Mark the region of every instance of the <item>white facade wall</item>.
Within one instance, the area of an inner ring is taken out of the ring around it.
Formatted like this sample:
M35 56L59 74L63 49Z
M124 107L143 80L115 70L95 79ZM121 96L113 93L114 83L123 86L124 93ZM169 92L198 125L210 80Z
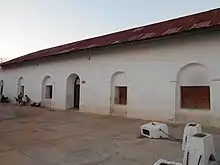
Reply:
M17 95L17 84L20 77L24 78L25 93L34 101L41 101L42 82L45 76L51 76L54 92L51 106L55 109L66 109L66 86L68 76L75 72L79 76L81 81L80 106L80 111L106 114L110 113L111 97L111 80L113 73L121 71L126 75L128 87L128 97L126 109L128 117L164 120L172 120L181 116L180 120L191 120L198 119L206 122L213 117L220 118L220 32L212 32L214 33L178 37L159 41L149 42L144 44L134 45L118 48L95 51L84 53L74 53L68 57L51 60L47 60L47 62L38 63L34 62L32 64L4 70L0 75L0 80L4 80L4 95L12 98ZM181 68L190 63L198 63L204 65L207 69L210 77L211 97L211 111L197 110L192 110L180 109L177 84L178 86L177 76Z

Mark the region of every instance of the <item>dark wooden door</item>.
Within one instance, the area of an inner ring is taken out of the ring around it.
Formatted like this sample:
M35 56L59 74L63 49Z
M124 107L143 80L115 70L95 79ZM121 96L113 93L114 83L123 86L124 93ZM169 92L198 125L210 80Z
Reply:
M80 82L79 77L77 77L74 84L74 108L75 108L79 109L80 101Z
M3 91L4 87L5 86L1 85L1 89L0 93L1 97L3 95Z

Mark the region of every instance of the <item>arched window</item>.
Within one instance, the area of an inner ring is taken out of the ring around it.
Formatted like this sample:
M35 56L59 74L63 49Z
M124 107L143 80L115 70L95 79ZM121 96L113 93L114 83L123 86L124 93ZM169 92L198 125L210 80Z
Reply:
M45 76L42 82L42 106L44 107L53 108L53 103L52 98L53 100L54 87L52 79L50 76Z
M127 103L127 80L124 73L122 72L117 72L114 74L113 75L111 80L113 93L114 99L114 104L122 105L126 105Z
M207 68L203 65L197 63L193 63L191 64L185 65L185 66L181 68L178 74L178 81L180 89L180 104L181 108L190 109L210 109L210 80Z
M17 94L21 94L23 98L24 96L25 90L24 81L23 77L21 77L18 79L18 83Z
M53 85L52 80L50 76L46 76L43 81L43 85L44 89L43 94L44 92L44 98L47 99L52 99L53 95Z

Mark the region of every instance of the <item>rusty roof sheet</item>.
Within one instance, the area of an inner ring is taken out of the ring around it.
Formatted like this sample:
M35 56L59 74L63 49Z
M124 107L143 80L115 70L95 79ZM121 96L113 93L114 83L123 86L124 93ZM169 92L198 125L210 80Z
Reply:
M173 34L177 34L182 32L186 32L195 29L208 28L216 26L220 26L220 8L212 10L175 19L153 24L135 28L118 32L97 37L83 40L63 45L42 50L28 54L24 56L19 57L3 63L1 65L2 67L17 63L20 63L25 61L29 61L56 55L88 49L97 47L101 47L119 44L124 43L150 39L158 37L161 37Z

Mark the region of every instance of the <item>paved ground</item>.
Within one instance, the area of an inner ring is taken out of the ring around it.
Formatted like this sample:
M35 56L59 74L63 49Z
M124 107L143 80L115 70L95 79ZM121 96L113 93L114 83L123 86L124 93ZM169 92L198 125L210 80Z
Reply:
M0 105L0 164L3 165L152 165L154 161L160 158L177 161L182 161L181 143L165 140L152 140L139 138L139 126L147 121L133 120L124 118L87 114L80 113L72 111L49 111L37 108L12 106L10 104L6 105ZM205 128L205 131L215 134L215 140L218 156L220 156L220 131L212 128ZM171 125L170 129L173 135L180 138L182 135L183 126Z

